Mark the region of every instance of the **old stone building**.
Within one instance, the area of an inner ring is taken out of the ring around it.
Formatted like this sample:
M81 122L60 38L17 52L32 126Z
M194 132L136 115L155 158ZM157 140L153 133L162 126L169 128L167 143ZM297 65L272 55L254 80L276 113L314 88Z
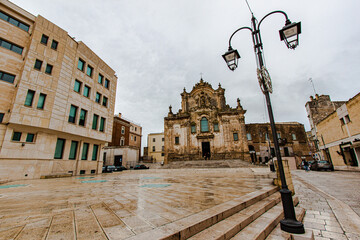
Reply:
M325 159L333 163L335 169L354 169L358 170L360 165L360 92L358 94L333 110L330 114L316 124L317 134L319 138L319 147Z
M164 154L165 156L164 147L165 149L164 142L165 142L164 133L151 133L149 134L148 135L147 143L148 153L148 160L150 160L150 162L157 163L163 163L164 161Z
M165 158L165 163L182 160L221 159L241 159L250 160L250 156L246 136L245 120L244 115L246 111L242 108L239 98L235 109L226 104L225 95L225 91L220 84L216 90L208 83L201 79L193 88L189 93L184 89L181 95L181 108L178 113L174 114L170 105L168 116L164 118Z
M261 123L245 124L245 111L241 105L239 98L237 101L237 106L233 108L226 104L225 91L220 84L215 91L210 84L201 80L195 85L190 93L184 89L181 95L182 100L181 104L181 108L175 115L170 107L168 115L164 120L165 156L165 164L174 161L201 160L208 159L214 160L223 159L239 159L253 162L257 164L266 162L275 155L274 151L271 128L269 123ZM281 155L286 158L291 158L294 165L301 163L301 159L310 158L306 135L303 124L292 122L286 123L276 123L277 135L280 140L281 148Z
M307 138L304 126L303 124L296 122L286 122L284 123L276 123L277 138L279 139L280 151L282 158L290 160L290 158L296 161L296 166L298 166L303 159L311 160L311 156L309 153L309 147L307 142ZM251 156L251 161L257 163L266 163L271 157L275 157L275 149L274 149L272 133L270 123L252 123L250 124L246 124L246 135L249 147L249 151Z
M134 166L140 161L141 147L142 127L138 124L133 123L132 121L124 118L120 112L118 115L114 117L112 136L112 141L104 149L104 165L109 165L122 166L129 167Z
M6 0L0 0L0 131L0 180L23 179L31 179L49 175L68 174L95 174L101 172L103 157L103 148L111 139L117 80L115 73L107 64L82 42L77 42L64 30L41 16L35 16Z
M330 96L328 95L320 95L316 94L315 97L310 96L310 100L305 105L311 129L310 131L311 133L309 137L309 141L311 142L311 145L315 146L314 158L319 159L323 159L324 157L319 148L319 143L321 140L321 136L318 136L317 131L317 124L325 118L332 113L339 107L345 103L344 101L331 101Z

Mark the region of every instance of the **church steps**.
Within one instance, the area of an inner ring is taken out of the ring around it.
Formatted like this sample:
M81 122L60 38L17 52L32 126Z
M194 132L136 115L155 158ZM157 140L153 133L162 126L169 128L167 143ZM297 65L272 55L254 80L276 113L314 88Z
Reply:
M188 238L192 240L211 239L222 240L229 239L246 227L254 221L260 216L268 211L271 211L272 208L281 201L280 194L277 192L270 196L257 202L250 206L229 217L206 229L190 238Z
M258 216L262 214L258 212L264 212L274 206L279 201L278 191L278 187L274 186L264 187L264 188L224 203L218 205L206 210L162 226L146 232L137 235L130 238L132 240L164 239L168 240L173 239L187 239L196 234L241 211L247 208L248 213L247 217L250 219L248 223L254 220ZM256 207L252 206L255 204L260 204ZM268 200L262 202L263 198ZM255 209L259 208L258 211Z

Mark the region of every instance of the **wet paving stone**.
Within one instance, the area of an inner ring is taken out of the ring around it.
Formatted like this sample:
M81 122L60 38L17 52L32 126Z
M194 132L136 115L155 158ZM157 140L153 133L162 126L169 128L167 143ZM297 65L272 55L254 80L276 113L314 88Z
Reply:
M272 185L272 180L266 168L262 173L256 173L249 168L228 168L224 169L153 169L142 171L126 171L100 175L54 179L26 180L13 182L7 186L14 185L19 187L0 187L0 239L10 239L16 235L19 239L77 239L125 239L197 213L270 185Z

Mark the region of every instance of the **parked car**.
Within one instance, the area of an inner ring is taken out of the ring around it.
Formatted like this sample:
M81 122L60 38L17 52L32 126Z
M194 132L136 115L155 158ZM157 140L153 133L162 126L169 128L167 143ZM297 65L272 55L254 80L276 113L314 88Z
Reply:
M116 170L115 166L111 165L107 166L104 166L102 169L102 173L112 173L110 172L116 171Z
M311 164L310 169L313 170L324 170L333 171L333 167L331 163L327 161L322 160L320 161L316 161Z
M134 170L144 169L148 169L150 168L142 164L140 165L136 165L134 168Z
M120 171L127 170L127 168L123 166L116 166L115 165L116 171Z
M315 162L315 160L306 161L308 162L309 169L311 169L311 165ZM305 168L304 161L301 163L301 169L306 170Z

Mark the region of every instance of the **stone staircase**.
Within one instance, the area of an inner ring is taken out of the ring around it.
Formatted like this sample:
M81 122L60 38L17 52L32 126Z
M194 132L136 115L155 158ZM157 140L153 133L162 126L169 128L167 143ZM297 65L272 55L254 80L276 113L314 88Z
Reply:
M173 169L194 168L245 168L252 167L250 168L257 167L269 167L264 165L260 166L258 165L254 165L249 162L238 159L236 160L208 160L188 161L178 161L172 162L163 166L162 168L167 169Z
M161 239L165 240L186 239L204 239L208 240L213 239L240 239L244 240L251 239L269 239L273 240L278 239L296 239L290 234L285 233L276 228L281 219L284 219L280 193L278 191L278 187L270 186L224 203L198 213L140 234L130 238L132 240L140 240ZM305 214L305 209L296 209L297 219L301 221ZM294 196L294 205L298 205L298 198ZM314 239L312 238L300 238L303 239Z

